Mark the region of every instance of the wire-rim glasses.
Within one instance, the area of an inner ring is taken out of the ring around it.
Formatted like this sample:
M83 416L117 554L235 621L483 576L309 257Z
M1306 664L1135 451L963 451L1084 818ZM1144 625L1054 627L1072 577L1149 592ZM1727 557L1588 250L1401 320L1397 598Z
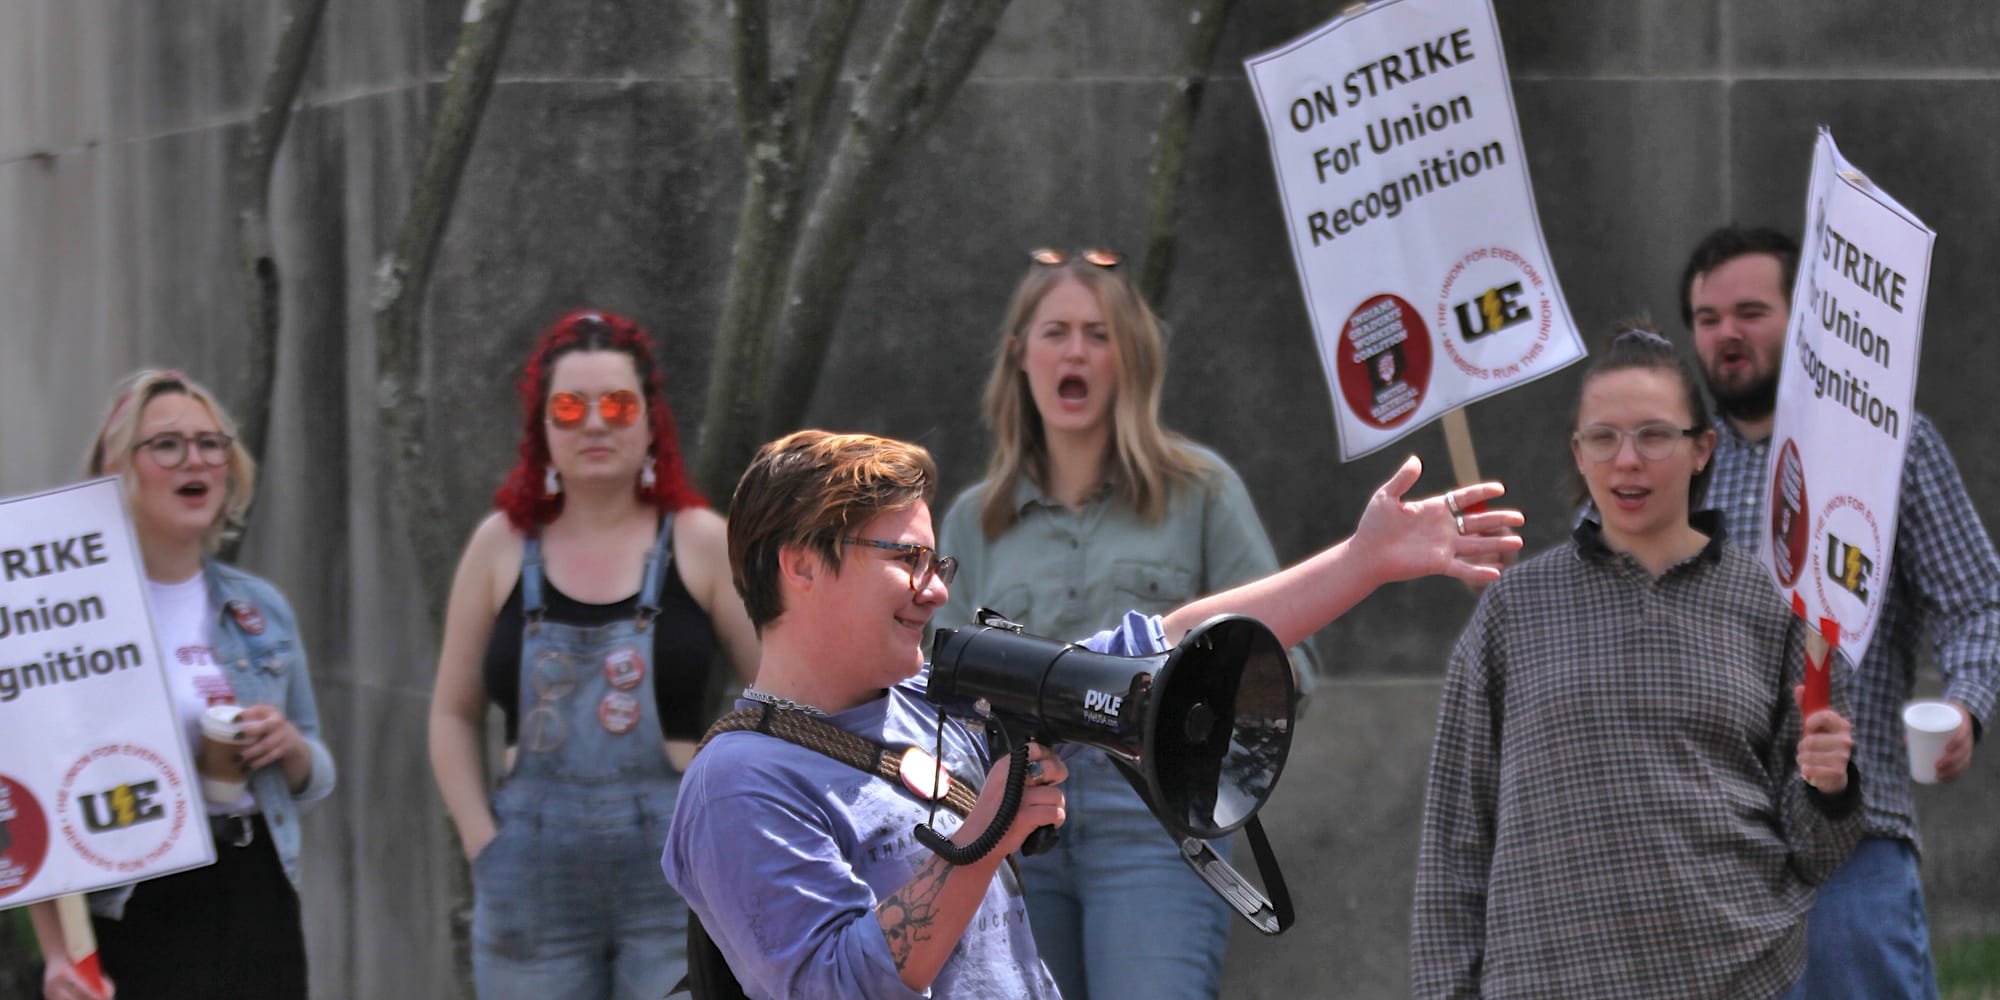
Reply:
M938 557L934 549L920 544L888 541L843 535L839 540L843 543L869 546L904 554L910 560L912 594L921 594L934 576L949 586L955 576L959 561L951 557Z
M1638 456L1647 460L1663 460L1671 455L1680 439L1696 437L1702 429L1697 427L1684 428L1663 422L1651 422L1629 429L1602 424L1589 425L1574 432L1572 438L1583 458L1595 462L1613 461L1622 449L1624 439L1631 438Z
M157 466L164 469L180 468L193 453L199 453L202 464L212 467L226 465L234 438L218 432L186 433L169 431L156 434L135 444L132 449L135 454L142 451L146 452Z

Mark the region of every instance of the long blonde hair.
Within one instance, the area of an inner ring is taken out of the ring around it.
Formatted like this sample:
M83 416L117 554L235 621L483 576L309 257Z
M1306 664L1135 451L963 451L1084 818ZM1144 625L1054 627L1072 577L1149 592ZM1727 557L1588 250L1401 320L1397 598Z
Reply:
M1000 343L984 395L984 418L994 441L986 475L988 491L981 509L981 527L990 539L1009 528L1018 516L1012 497L1023 475L1045 486L1049 475L1049 454L1041 420L1021 365L1026 327L1044 296L1064 280L1075 280L1095 296L1103 312L1117 363L1117 392L1113 410L1113 449L1105 472L1121 498L1147 522L1157 522L1164 514L1172 488L1205 482L1209 469L1184 438L1161 427L1158 412L1165 367L1164 339L1158 319L1118 268L1095 265L1073 256L1060 264L1033 264L1016 289L1000 330Z
M206 387L175 370L142 369L122 379L109 404L101 429L84 456L84 475L95 477L116 470L123 478L128 502L137 492L136 472L130 459L146 405L159 396L177 393L187 395L205 407L222 433L231 437L224 502L216 520L203 535L204 550L213 554L224 540L241 534L254 495L256 462L238 439L233 419Z

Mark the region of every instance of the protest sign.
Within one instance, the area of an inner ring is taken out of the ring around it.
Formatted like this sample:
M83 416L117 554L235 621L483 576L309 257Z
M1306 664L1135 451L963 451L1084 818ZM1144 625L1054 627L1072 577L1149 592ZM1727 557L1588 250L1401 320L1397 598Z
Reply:
M1934 231L1843 159L1829 131L1821 128L1815 148L1802 246L1781 368L1766 482L1770 483L1770 530L1761 534L1760 555L1786 599L1797 593L1807 622L1832 621L1852 662L1861 661L1879 618L1897 527L1902 465L1914 417L1913 404Z
M1296 265L1333 399L1343 461L1369 454L1463 405L1554 372L1584 355L1541 234L1493 10L1487 0L1382 0L1245 62L1268 135Z
M144 570L115 477L0 501L0 908L134 881L212 863L213 843L146 604Z

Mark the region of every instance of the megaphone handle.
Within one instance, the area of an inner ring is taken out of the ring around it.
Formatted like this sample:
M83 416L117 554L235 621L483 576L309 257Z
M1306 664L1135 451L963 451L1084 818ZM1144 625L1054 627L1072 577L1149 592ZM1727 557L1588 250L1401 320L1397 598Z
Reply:
M1054 826L1042 826L1033 832L1026 838L1019 852L1025 855L1039 855L1053 849L1060 839L1060 830Z
M971 844L962 846L955 844L927 824L918 824L912 834L917 841L951 864L958 866L968 865L980 860L993 850L1017 816L1028 769L1028 746L1024 743L1012 749L1008 775L999 807L985 831Z

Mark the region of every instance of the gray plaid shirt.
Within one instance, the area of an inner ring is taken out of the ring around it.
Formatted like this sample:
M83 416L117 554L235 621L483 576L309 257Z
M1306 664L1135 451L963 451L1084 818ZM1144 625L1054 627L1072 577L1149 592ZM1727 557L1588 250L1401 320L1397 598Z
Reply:
M1929 419L1919 412L1913 422L1903 470L1897 535L1882 616L1854 683L1854 725L1861 766L1870 779L1865 796L1868 835L1919 841L1899 708L1910 698L1919 663L1920 641L1927 630L1946 681L1944 696L1968 707L1981 731L1988 724L2000 686L2000 562L1944 442ZM1753 555L1766 520L1768 441L1747 441L1725 420L1718 420L1714 473L1706 503L1722 512L1727 533Z
M1799 719L1790 692L1801 673L1802 632L1752 558L1722 541L1712 511L1693 521L1714 539L1700 553L1655 578L1635 561L1604 546L1595 520L1582 523L1571 542L1513 567L1487 589L1455 648L1446 679L1425 800L1412 935L1412 987L1415 997L1770 998L1788 988L1804 966L1804 921L1816 885L1835 869L1861 833L1858 780L1833 800L1811 790L1795 772ZM1834 705L1845 706L1846 684L1836 680Z

